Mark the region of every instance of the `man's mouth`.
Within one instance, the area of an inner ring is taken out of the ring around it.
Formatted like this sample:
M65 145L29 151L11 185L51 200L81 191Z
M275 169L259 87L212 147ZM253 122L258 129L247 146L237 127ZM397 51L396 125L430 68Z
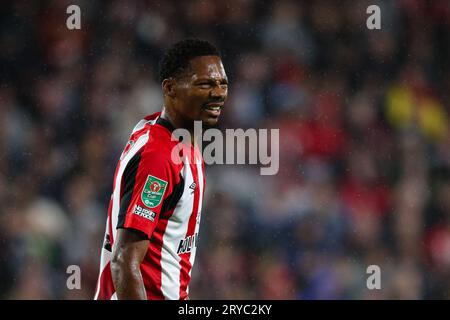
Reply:
M220 115L220 112L223 107L224 102L213 102L215 103L210 103L206 104L204 108L209 114L213 116L217 116Z

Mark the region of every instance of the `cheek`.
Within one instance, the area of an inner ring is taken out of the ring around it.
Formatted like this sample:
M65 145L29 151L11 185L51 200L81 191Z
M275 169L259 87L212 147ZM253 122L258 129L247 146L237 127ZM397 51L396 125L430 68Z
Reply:
M184 114L194 118L198 117L202 110L201 106L207 101L208 97L207 92L203 92L199 90L194 91L192 90L181 90L177 96L177 100L179 101L178 106L180 112Z
M185 95L186 103L188 103L192 105L196 105L204 103L208 98L208 93L205 89L205 91L198 90L196 91L191 91L186 93Z

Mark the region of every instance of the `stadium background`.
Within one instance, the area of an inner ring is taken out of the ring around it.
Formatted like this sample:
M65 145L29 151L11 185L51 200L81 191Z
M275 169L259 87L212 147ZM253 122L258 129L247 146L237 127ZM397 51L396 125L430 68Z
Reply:
M258 166L235 165L209 166L199 248L191 286L191 299L442 299L450 297L450 67L450 2L443 0L355 1L145 1L127 0L99 1L2 1L0 3L0 297L4 299L92 299L99 268L99 257L114 169L132 127L143 116L161 109L161 96L157 76L157 63L165 47L189 35L209 39L221 49L230 81L229 97L220 128L280 128L280 172L274 176L260 176ZM81 5L82 30L66 30L66 7L71 4ZM382 30L366 29L366 7L372 3L381 7ZM381 268L381 290L366 289L366 268L373 263ZM67 265L80 265L82 290L66 289Z

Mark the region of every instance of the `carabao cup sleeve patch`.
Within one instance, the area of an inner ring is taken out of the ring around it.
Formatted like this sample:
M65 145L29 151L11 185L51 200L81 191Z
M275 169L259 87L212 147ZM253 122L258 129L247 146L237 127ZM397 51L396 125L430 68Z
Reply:
M161 202L167 186L168 182L158 178L151 175L148 175L147 179L141 194L141 199L143 204L149 208L154 208L158 206Z

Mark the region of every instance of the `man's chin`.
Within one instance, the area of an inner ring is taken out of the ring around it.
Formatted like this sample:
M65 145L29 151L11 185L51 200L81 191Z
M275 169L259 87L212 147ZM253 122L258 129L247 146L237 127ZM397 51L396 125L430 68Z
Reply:
M218 123L219 119L219 117L209 117L201 119L202 123L203 126L207 128L210 127L216 127Z

